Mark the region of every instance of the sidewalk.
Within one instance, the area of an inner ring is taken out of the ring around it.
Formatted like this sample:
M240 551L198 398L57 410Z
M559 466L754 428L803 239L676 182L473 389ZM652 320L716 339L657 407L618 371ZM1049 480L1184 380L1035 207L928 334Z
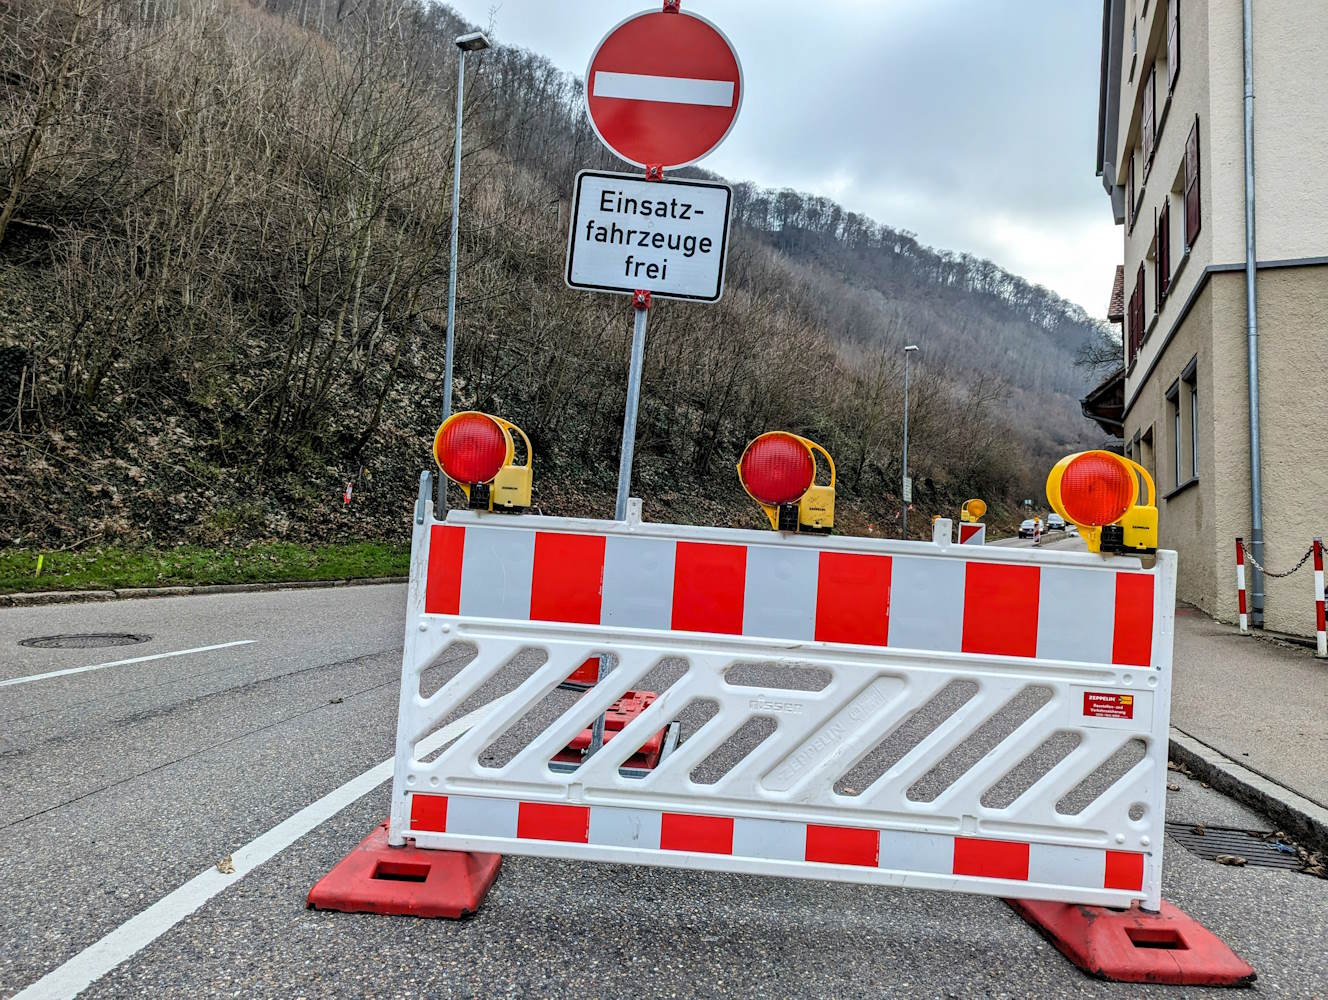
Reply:
M1174 728L1235 764L1257 774L1311 802L1328 818L1328 661L1316 660L1311 650L1262 638L1240 636L1235 627L1219 624L1194 607L1177 605L1171 722ZM1239 797L1260 797L1257 790L1241 796L1239 789L1222 788ZM1274 798L1288 799L1270 788ZM1217 778L1200 776L1220 785Z

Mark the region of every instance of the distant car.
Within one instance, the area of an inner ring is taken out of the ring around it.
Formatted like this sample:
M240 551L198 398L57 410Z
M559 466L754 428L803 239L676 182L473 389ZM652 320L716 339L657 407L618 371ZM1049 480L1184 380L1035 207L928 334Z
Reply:
M1073 524L1069 524L1066 528L1067 537L1079 537L1079 532L1077 526Z
M1046 525L1046 531L1058 530L1062 531L1066 530L1066 522L1060 515L1053 513L1048 515Z
M1019 525L1018 534L1018 538L1031 538L1036 536L1037 532L1037 526L1034 519L1026 519Z

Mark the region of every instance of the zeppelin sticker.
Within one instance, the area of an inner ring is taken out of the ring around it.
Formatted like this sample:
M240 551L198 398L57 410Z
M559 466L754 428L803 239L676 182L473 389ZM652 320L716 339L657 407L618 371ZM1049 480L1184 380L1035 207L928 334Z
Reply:
M1097 692L1084 692L1083 713L1085 717L1131 720L1134 715L1134 695Z

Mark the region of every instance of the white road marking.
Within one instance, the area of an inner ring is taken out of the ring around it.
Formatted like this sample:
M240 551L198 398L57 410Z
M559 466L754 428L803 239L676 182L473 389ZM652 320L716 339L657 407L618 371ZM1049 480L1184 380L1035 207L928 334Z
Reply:
M597 71L595 76L593 96L600 98L611 98L731 108L734 98L734 85L731 81L710 80Z
M392 777L394 760L389 759L350 780L232 853L233 874L221 874L215 866L208 868L14 996L11 1000L67 1000L77 995L241 879L348 806ZM479 717L505 700L505 696L476 709L420 742L418 756L425 757L470 728Z
M53 671L40 674L0 680L0 687L24 684L62 676L78 674L107 668L140 663L156 660L212 651L254 643L258 640L239 640L219 644L120 660L104 663Z

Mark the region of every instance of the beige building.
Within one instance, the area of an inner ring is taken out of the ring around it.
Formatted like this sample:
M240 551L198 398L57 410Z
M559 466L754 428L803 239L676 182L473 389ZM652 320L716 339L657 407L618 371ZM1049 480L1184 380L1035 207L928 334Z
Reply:
M1085 410L1122 438L1124 452L1146 466L1157 480L1162 545L1180 552L1179 596L1222 619L1233 620L1238 606L1234 578L1234 539L1253 537L1247 290L1245 30L1242 0L1104 0L1098 168L1124 236L1124 268L1118 275L1124 343L1123 368L1085 400ZM1273 572L1293 566L1317 534L1328 534L1328 265L1328 16L1320 3L1306 0L1247 0L1252 18L1255 283L1264 563ZM1265 581L1266 627L1303 634L1314 632L1313 579L1307 567L1286 580Z

